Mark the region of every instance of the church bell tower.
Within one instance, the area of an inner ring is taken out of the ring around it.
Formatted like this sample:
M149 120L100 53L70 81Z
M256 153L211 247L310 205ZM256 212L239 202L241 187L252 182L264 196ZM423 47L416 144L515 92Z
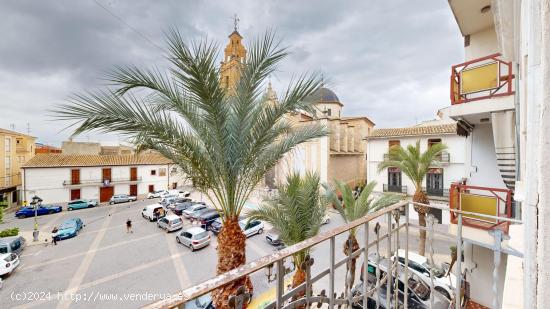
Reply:
M239 20L235 14L234 19L234 31L229 36L229 42L224 50L224 58L221 64L220 73L221 85L226 89L233 89L240 77L240 71L246 60L246 55L247 51L242 43L243 38L238 31L238 24Z

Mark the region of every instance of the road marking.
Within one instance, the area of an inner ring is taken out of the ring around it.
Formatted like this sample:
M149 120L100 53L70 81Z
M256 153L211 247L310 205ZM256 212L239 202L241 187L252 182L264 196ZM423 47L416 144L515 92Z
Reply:
M174 265L179 282L182 289L188 285L190 281L185 265L181 258L173 258L172 261ZM166 233L166 239L168 246L168 248L172 256L174 256L181 252L177 246L183 246L178 244L174 238L172 234Z
M78 290L85 276L89 269L93 259L96 253L100 243L104 236L107 230L101 230L96 236L94 240L76 272L74 276L71 280L68 286L67 290L72 290L70 289ZM66 298L61 300L58 304L56 308L59 309L67 309L72 304L72 300ZM103 227L106 227L110 224L112 217L108 217L103 223Z
M161 264L168 261L172 259L177 259L189 253L189 251L185 251L179 253L155 260L149 263L144 264L131 268L125 270L121 272L117 273L86 283L80 285L66 290L60 294L66 294L68 295L73 294L81 290L87 289L110 281L115 280L128 275L150 268L156 265ZM49 300L44 299L35 301L17 306L13 307L14 309L31 308L45 303Z
M93 253L107 250L112 248L131 243L141 241L145 239L157 236L161 236L157 233L129 240L118 242L114 244L99 248L95 249L91 249L86 252L79 253L52 260L46 261L46 262L29 265L28 267L23 269L20 266L18 271L24 271L32 269L46 265L52 264L74 258L89 254L89 253Z

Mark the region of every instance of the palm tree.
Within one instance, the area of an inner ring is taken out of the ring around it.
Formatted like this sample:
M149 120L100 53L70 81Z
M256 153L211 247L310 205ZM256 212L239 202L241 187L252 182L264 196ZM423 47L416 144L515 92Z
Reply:
M395 145L390 148L387 160L380 162L378 166L378 173L384 169L390 167L397 167L412 181L415 187L415 193L413 197L413 202L425 204L429 204L429 200L426 193L422 191L422 184L430 168L438 163L438 159L441 154L447 147L445 144L439 143L431 145L423 154L420 149L420 140L418 140L415 145L408 145L405 149L399 145ZM420 227L426 227L426 215L428 211L428 207L416 204L414 204L414 209L418 214ZM426 230L420 228L419 251L420 256L425 254Z
M280 234L280 238L283 243L288 246L293 245L312 237L318 234L327 206L326 200L320 192L320 182L319 175L315 173L306 173L303 178L297 173L293 173L287 176L286 183L278 187L279 192L277 196L271 199L266 200L262 207L248 212L247 216L251 219L256 219L265 221L271 224ZM301 266L310 250L306 249L299 252L293 255L293 261L296 270L293 277L292 286L294 288L305 282L305 271Z
M342 200L339 199L335 191L326 186L328 197L347 224L361 218L370 213L396 203L400 199L397 195L391 194L387 194L375 200L371 195L377 182L372 181L366 185L356 199L350 186L340 181L335 180L336 190L341 193ZM348 256L359 249L359 245L356 237L357 227L350 230L347 241L344 244L343 253ZM346 291L353 286L355 277L356 258L352 258L348 266L347 272L350 274L351 282L346 282Z
M74 135L88 131L113 132L127 136L140 149L154 149L177 164L187 176L197 184L200 191L208 195L222 215L224 226L218 237L218 256L217 273L222 274L245 263L245 237L238 224L238 219L246 201L266 172L277 164L285 154L300 144L327 134L327 128L317 124L295 127L283 118L285 114L300 111L313 111L312 94L321 86L321 79L316 75L304 74L292 80L279 104L271 105L261 97L266 79L289 54L269 31L255 39L250 48L246 64L241 67L239 80L231 91L226 91L220 80L217 56L219 52L218 46L206 40L190 45L185 44L178 31L172 30L167 33L169 71L165 73L157 69L144 69L133 66L118 66L108 77L111 87L104 90L74 95L68 102L55 108L53 112L57 119L73 121ZM213 292L216 308L226 308L228 297L236 293L239 286L245 285L252 293L252 284L246 276Z

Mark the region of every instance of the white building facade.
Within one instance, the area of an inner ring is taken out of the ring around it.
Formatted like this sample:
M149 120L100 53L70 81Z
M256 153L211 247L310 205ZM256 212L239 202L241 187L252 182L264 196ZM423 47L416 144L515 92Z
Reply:
M30 201L34 195L41 197L45 203L62 203L77 199L96 199L101 202L107 202L113 194L127 194L141 196L156 190L176 188L184 183L184 177L175 164L171 161L158 154L126 155L75 155L53 154L38 154L23 167L23 190L26 201Z
M438 162L430 169L423 185L423 191L427 193L432 203L448 205L450 184L465 180L469 174L469 144L472 138L458 135L456 123L448 120L442 120L405 128L374 129L368 137L367 150L367 173L369 182L376 181L375 192L394 193L410 196L414 195L415 191L414 183L397 168L386 168L378 173L378 166L387 156L392 145L399 145L405 148L410 145L415 145L419 141L421 152L425 151L431 144L442 143L449 147L442 154ZM448 224L449 220L448 212L434 210L434 214L439 223ZM413 218L417 215L413 210L411 214Z

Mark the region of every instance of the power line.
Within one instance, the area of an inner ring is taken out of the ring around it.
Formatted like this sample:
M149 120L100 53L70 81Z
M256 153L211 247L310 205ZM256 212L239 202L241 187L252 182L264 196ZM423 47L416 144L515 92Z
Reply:
M119 16L110 10L105 6L97 0L94 0L95 3L112 16L126 26L132 30L155 47L162 51L164 51L161 47L154 42L141 32L137 29L129 24L125 21Z

